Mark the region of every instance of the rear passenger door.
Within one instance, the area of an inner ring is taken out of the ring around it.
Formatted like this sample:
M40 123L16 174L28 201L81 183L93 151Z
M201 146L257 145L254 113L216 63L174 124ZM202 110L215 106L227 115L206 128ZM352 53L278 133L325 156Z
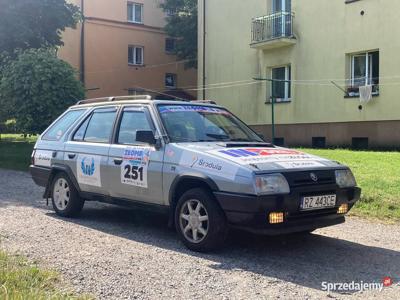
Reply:
M65 149L64 160L73 172L81 190L85 192L108 195L108 191L105 183L107 179L108 165L108 154L114 126L117 114L117 107L105 107L94 109L78 127L76 131L72 134L72 139L66 143Z
M109 157L109 165L110 171L109 185L110 195L114 197L156 204L163 204L162 191L162 171L163 157L164 153L163 148L157 149L153 146L136 141L136 131L152 131L156 135L156 129L152 120L148 107L141 105L131 105L123 108L120 114L114 141L110 148Z

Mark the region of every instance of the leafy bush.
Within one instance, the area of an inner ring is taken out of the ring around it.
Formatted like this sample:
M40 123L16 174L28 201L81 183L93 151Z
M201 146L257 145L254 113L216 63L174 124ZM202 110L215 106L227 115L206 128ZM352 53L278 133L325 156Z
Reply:
M20 50L16 51L16 58L3 64L0 81L0 117L2 116L3 120L7 120L15 118L16 122L15 126L18 131L25 134L35 134L40 133L69 106L78 100L84 98L84 89L81 83L77 79L74 69L67 63L58 59L54 50L42 49L29 49L24 51Z

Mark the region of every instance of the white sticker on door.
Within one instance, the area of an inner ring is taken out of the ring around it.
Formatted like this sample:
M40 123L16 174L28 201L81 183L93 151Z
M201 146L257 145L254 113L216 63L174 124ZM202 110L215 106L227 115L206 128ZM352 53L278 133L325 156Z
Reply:
M77 179L79 184L84 184L94 186L101 187L101 175L100 168L101 158L102 157L98 156L79 154L77 160Z
M121 165L121 183L140 187L144 188L148 187L147 175L150 155L152 148L148 147L139 147L133 146L125 149L123 156L123 161Z
M38 150L35 153L34 157L34 161L35 165L40 166L50 167L51 165L52 151Z

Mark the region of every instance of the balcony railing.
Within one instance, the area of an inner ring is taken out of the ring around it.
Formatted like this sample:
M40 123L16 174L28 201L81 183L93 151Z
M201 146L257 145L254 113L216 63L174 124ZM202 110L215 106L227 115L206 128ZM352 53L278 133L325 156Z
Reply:
M252 44L260 43L282 38L294 38L293 33L293 22L294 14L291 12L277 12L271 15L254 18L252 21Z

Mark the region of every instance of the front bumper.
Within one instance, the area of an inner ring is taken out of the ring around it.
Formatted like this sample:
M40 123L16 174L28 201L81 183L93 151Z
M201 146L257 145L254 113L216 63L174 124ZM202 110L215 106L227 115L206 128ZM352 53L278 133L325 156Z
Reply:
M361 189L357 187L340 189L335 185L322 185L318 186L299 188L292 190L290 194L286 195L264 196L257 196L227 193L223 192L215 192L214 194L217 200L224 211L230 226L252 232L261 234L274 235L290 233L313 230L319 228L339 224L345 221L343 214L338 214L337 209L342 204L348 204L349 211L360 198ZM336 206L333 208L322 209L309 211L301 211L300 206L301 198L305 196L331 194L336 194ZM270 224L268 218L270 212L284 212L284 222L277 224Z

